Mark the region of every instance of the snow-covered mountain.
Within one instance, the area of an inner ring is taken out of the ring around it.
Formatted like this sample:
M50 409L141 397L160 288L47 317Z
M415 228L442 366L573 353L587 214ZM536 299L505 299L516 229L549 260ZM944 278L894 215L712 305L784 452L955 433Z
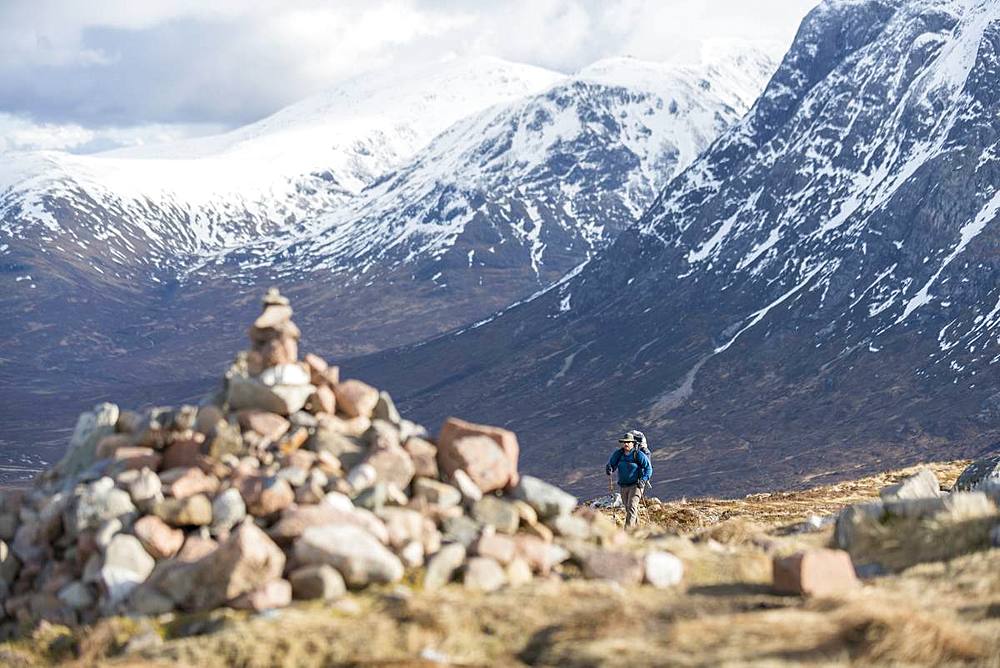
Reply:
M296 300L304 330L319 334L314 344L335 355L411 342L485 316L549 285L606 245L651 203L659 189L744 113L774 68L772 60L742 45L711 51L700 66L666 66L625 59L603 61L570 76L488 58L361 79L227 135L91 156L46 153L8 156L0 170L0 261L4 311L13 315L0 376L19 412L33 419L37 395L66 390L70 413L117 384L116 395L153 396L150 383L180 383L221 364L238 340L228 322L246 319L263 286L277 283Z
M654 443L657 493L675 495L703 492L737 494L829 476L835 478L926 458L972 456L1000 445L1000 103L1000 4L993 0L826 0L806 18L788 55L751 111L666 189L639 223L581 270L548 292L485 323L432 342L359 361L356 369L387 387L402 388L403 405L429 424L442 417L440 407L511 426L524 436L521 452L533 472L559 474L580 490L601 488L601 464L616 432L640 424Z
M44 242L90 247L81 254L97 253L103 269L133 279L161 268L175 272L193 257L239 247L267 233L293 226L343 204L385 173L401 165L454 122L476 111L544 89L562 77L559 73L491 58L480 58L360 77L289 107L261 121L218 136L83 156L52 152L6 155L0 170L0 234L18 237L44 225Z
M684 68L621 58L598 62L542 91L508 104L498 105L455 123L405 166L379 180L352 201L304 226L282 230L237 250L220 253L186 275L186 280L202 280L223 273L238 281L259 282L262 273L283 284L304 284L314 299L319 285L324 298L351 316L327 332L331 342L351 338L346 329L379 325L396 336L390 343L419 340L432 333L481 318L556 281L605 246L636 219L672 177L692 162L719 134L743 115L772 71L774 62L758 50L730 50L715 54L706 66ZM367 315L372 303L383 307L377 314Z

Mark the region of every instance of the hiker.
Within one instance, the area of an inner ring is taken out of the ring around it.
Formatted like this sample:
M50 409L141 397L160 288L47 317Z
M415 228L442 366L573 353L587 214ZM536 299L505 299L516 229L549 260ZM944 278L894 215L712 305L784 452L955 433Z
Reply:
M639 505L643 492L652 474L652 467L649 457L642 452L637 446L638 441L632 432L628 432L618 440L621 447L612 454L606 467L606 473L609 477L613 471L617 471L622 500L626 510L626 517L625 526L627 530L635 527L638 519Z

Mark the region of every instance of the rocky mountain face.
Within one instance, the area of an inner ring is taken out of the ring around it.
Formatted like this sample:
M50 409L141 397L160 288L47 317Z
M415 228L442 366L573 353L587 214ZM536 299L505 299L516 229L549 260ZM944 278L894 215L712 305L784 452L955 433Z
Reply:
M738 494L865 471L933 456L969 456L998 447L1000 440L1000 389L996 384L1000 347L1000 142L1000 4L980 0L826 1L807 17L783 63L749 114L667 187L642 220L572 278L489 321L425 344L358 360L360 373L396 390L398 400L427 424L443 418L441 406L516 429L522 436L527 471L560 479L579 492L603 489L603 465L622 429L642 426L654 447L654 492L669 496L704 492Z
M336 355L367 352L417 340L484 317L548 286L604 247L649 205L658 191L747 109L773 69L770 59L752 50L728 48L707 53L702 67L661 66L628 59L602 61L572 76L489 59L414 72L364 78L221 137L91 156L46 153L14 156L0 170L0 257L4 312L12 314L0 375L11 410L0 438L13 468L36 468L62 448L68 433L36 431L40 397L60 396L44 410L68 417L112 392L140 403L162 397L177 401L194 399L239 340L227 323L248 316L259 285L278 283L305 308L309 344Z

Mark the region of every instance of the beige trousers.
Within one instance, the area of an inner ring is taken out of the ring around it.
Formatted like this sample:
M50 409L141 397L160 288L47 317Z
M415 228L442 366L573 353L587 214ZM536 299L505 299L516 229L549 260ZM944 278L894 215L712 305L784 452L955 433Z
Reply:
M636 483L636 485L620 486L622 500L626 513L625 528L630 529L635 527L638 521L639 510L639 506L642 495L642 491Z

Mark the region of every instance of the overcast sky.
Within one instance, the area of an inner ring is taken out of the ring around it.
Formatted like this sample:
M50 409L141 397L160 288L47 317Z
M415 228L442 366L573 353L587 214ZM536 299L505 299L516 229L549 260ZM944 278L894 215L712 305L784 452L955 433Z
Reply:
M802 17L818 0L335 0L327 1L287 0L0 0L0 149L59 148L81 152L216 132L255 120L350 76L400 63L485 54L570 72L606 56L627 55L650 60L687 59L702 39L739 38L789 44Z

